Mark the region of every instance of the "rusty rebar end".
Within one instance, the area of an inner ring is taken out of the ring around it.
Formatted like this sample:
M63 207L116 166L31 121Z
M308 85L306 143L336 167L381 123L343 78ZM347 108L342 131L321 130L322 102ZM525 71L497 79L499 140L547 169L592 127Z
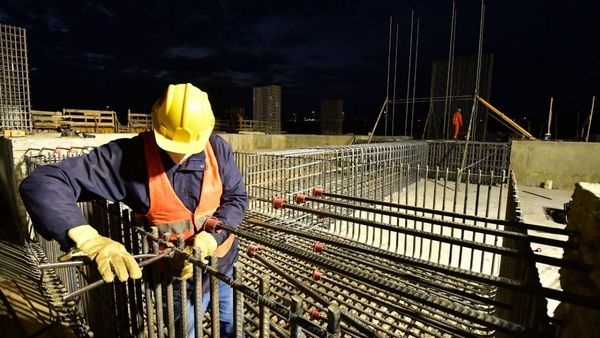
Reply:
M203 225L204 231L211 233L212 233L216 232L218 226L220 222L221 221L217 218L213 216L212 216L205 220L205 221Z
M295 201L295 203L300 204L301 204L305 203L306 199L306 195L302 192L298 192L294 197Z
M316 281L319 281L322 277L323 273L317 270L314 270L312 275L312 279Z
M321 186L317 186L313 188L313 196L317 197L321 197L322 196L324 192L324 188Z
M254 244L250 244L247 249L246 251L248 256L252 258L261 253L262 251L262 250L258 245Z
M274 197L272 203L273 208L278 209L282 208L285 201L282 197Z
M315 320L320 320L321 318L321 313L317 310L315 309L310 312L310 317Z

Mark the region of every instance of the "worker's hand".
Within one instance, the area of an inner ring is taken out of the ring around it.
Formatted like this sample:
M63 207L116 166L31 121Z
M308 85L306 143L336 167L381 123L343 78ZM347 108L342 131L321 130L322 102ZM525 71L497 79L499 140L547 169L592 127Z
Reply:
M206 257L210 256L214 254L217 248L217 243L215 239L212 234L205 232L207 231L202 231L195 236L194 241L194 248L198 248L200 252L200 260L205 262Z
M185 251L189 253L193 252L193 248L196 248L198 248L200 252L200 260L204 262L207 257L213 255L217 248L217 243L214 237L210 234L204 231L202 231L196 235L194 239L194 243L193 247L187 247ZM193 269L194 265L186 260L180 274L178 278L181 280L185 280L191 278L193 274Z
M82 225L68 230L68 235L76 244L77 248L93 261L97 264L98 269L103 279L108 283L113 282L115 273L119 280L123 282L130 278L137 279L141 277L142 273L138 264L130 253L126 251L125 247L121 244L109 238L99 235L97 231L89 225Z

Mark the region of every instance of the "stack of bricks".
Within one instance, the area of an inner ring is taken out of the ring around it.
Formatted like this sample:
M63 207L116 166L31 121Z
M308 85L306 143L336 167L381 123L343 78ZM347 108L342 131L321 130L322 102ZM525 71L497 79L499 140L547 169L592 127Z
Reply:
M574 235L569 238L569 242L573 242L578 246L574 249L565 249L564 259L575 260L592 266L592 270L587 273L564 269L560 269L560 283L563 290L597 299L600 298L600 183L576 183L572 204L569 214L567 229L574 231ZM555 318L558 322L558 331L557 337L598 337L600 333L600 311L572 305L562 302L555 311Z

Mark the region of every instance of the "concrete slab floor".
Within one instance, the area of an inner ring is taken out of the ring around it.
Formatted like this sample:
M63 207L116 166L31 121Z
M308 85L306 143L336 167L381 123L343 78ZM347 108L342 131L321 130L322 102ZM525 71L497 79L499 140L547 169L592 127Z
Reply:
M551 190L530 186L519 186L519 195L524 221L527 223L537 224L549 227L565 229L566 224L557 223L547 214L546 209L549 208L563 210L564 204L570 201L574 190L574 186L571 190ZM537 266L542 286L558 290L561 290L559 279L558 267L538 263ZM538 254L558 258L562 258L564 249L535 243L531 246ZM530 230L528 234L563 240L567 240L567 236L542 233ZM555 300L548 299L548 315L552 316L559 302Z

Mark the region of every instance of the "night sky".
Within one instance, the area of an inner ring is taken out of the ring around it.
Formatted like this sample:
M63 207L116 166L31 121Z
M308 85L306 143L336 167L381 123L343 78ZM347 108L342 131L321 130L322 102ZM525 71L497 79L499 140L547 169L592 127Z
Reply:
M32 109L59 110L63 108L111 109L123 116L129 107L133 112L149 112L153 102L170 83L191 82L208 92L217 118L232 106L244 106L251 117L252 86L277 84L283 87L282 111L284 119L295 114L301 118L313 110L319 112L321 99L343 99L346 119L362 127L344 131L360 132L371 128L386 94L389 22L390 15L400 25L397 97L405 97L411 10L421 19L416 97L428 97L432 60L447 59L452 1L83 1L3 1L0 6L0 22L27 28ZM554 97L554 110L558 115L559 137L573 138L579 112L581 122L590 112L592 95L600 95L600 50L599 1L486 1L484 52L494 54L491 102L510 117L530 119L532 132L536 137L546 121L550 96ZM480 1L457 1L457 27L456 56L476 55L477 51ZM600 116L598 98L592 132L600 133ZM417 105L416 118L424 118L428 106Z

